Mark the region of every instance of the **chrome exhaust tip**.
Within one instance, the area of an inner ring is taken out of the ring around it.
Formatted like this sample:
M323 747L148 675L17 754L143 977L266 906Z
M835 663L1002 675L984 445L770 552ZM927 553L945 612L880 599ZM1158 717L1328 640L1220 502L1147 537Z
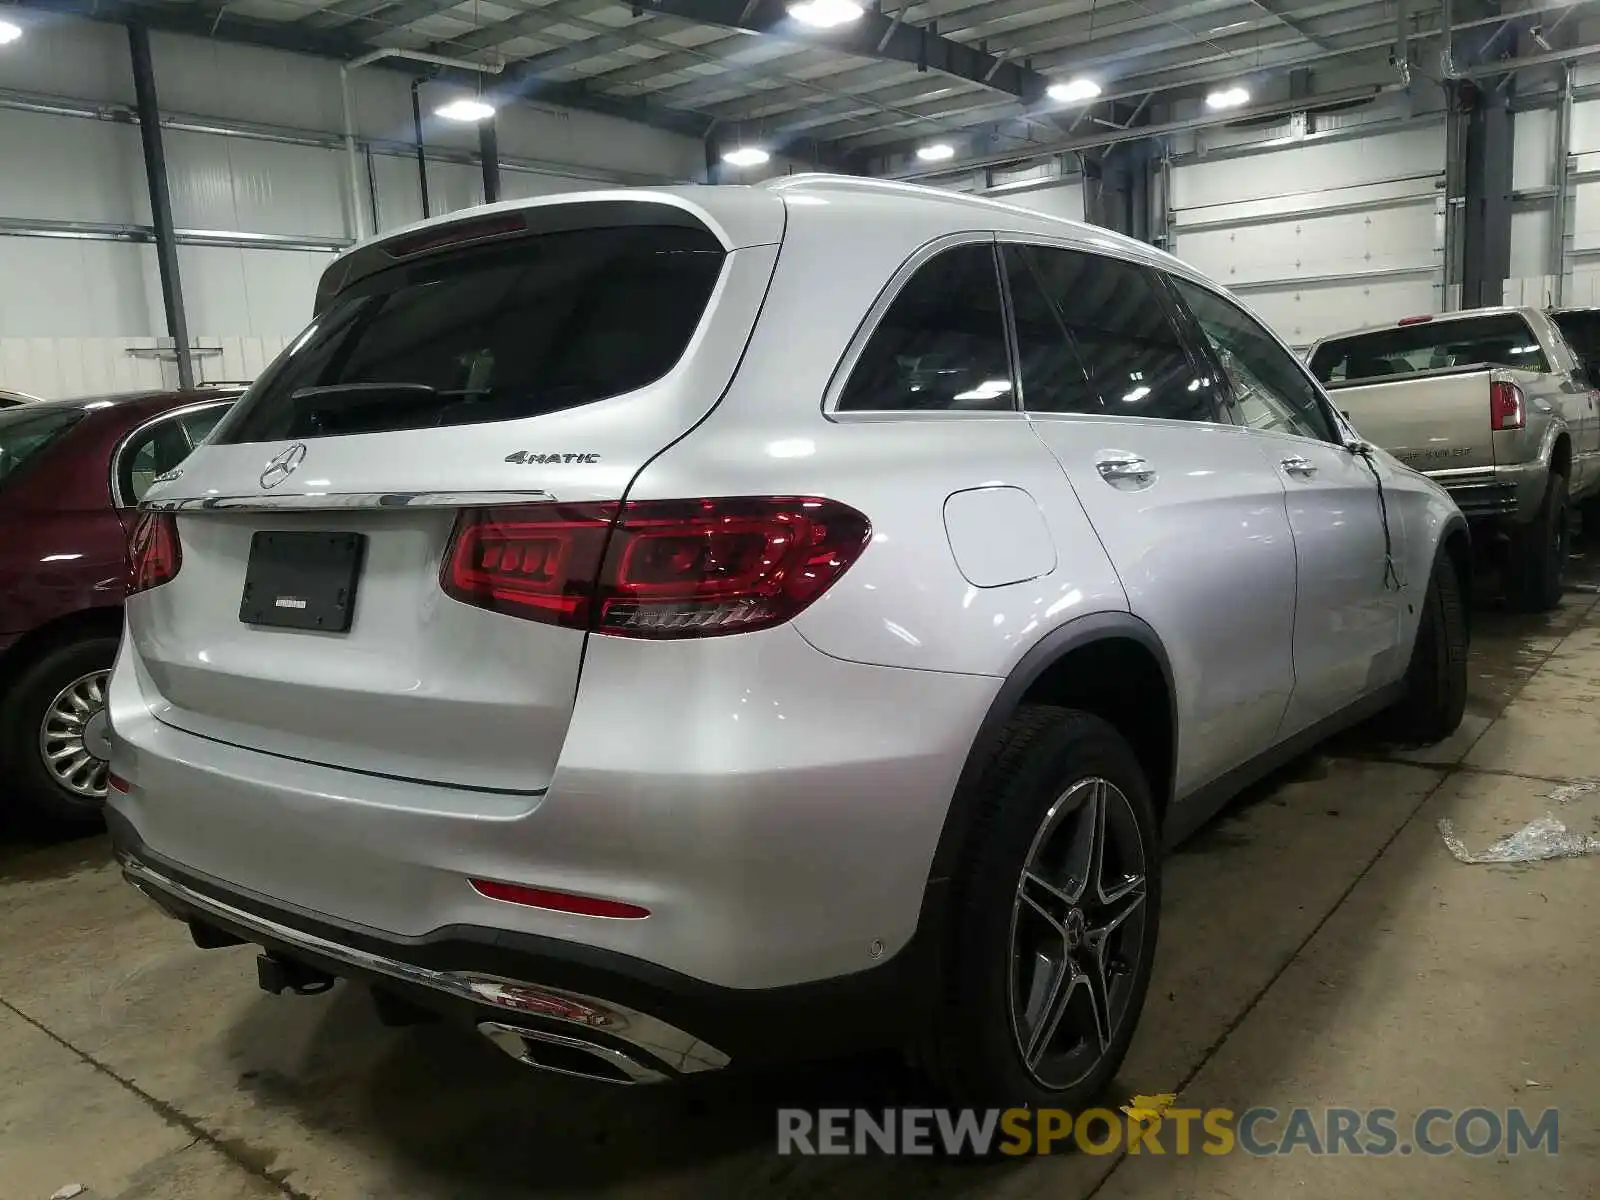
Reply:
M601 1082L625 1085L666 1082L670 1077L666 1072L642 1063L620 1050L574 1037L486 1020L478 1025L478 1031L518 1063L547 1071Z

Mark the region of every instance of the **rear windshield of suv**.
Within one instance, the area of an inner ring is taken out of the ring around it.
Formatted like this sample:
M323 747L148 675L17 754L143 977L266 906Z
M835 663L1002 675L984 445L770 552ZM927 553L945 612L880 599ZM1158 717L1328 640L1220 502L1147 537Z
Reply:
M1544 372L1550 369L1536 335L1522 316L1508 313L1471 318L1430 321L1330 340L1316 348L1309 366L1323 384L1379 379L1465 365L1490 365Z
M26 463L58 439L84 416L82 408L25 404L0 409L0 486L19 472Z
M726 255L719 241L704 228L638 226L554 232L386 269L341 295L259 380L215 432L214 443L275 441L515 420L588 404L642 388L669 373L683 355L706 309Z

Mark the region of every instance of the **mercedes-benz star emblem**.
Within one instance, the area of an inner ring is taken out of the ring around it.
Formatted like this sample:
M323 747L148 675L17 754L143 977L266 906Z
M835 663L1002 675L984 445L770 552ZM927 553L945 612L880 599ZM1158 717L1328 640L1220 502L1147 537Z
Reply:
M264 489L270 489L280 484L292 474L306 457L307 447L302 443L295 443L269 460L259 478L260 486Z

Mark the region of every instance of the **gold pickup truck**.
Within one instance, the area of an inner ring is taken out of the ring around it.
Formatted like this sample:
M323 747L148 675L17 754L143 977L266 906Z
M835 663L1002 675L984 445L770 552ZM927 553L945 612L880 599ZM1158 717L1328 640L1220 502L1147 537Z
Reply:
M1560 601L1571 526L1570 507L1600 493L1600 371L1592 371L1569 344L1561 322L1582 320L1582 309L1554 315L1534 308L1495 308L1408 318L1396 324L1335 335L1316 343L1307 357L1312 370L1362 436L1444 487L1478 531L1506 539L1508 551L1506 580L1509 599L1520 608L1543 611Z

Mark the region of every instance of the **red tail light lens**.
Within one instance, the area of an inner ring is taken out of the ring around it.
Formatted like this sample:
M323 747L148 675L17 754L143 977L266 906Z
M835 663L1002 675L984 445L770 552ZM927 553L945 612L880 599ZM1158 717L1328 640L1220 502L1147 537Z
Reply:
M164 512L146 512L140 516L131 537L129 552L130 564L129 595L145 591L170 581L178 574L181 564L181 550L174 515Z
M595 582L618 506L610 503L590 505L540 504L466 511L459 518L442 578L444 590L455 599L490 610L560 625L587 627Z
M462 513L441 580L446 592L459 600L513 615L622 636L662 638L709 636L763 629L791 619L822 595L860 555L870 536L870 522L856 510L833 501L805 496L636 502L625 505L534 505Z
M1491 407L1491 426L1494 431L1521 429L1524 425L1525 417L1523 392L1517 384L1507 381L1496 381L1491 383L1490 391Z

